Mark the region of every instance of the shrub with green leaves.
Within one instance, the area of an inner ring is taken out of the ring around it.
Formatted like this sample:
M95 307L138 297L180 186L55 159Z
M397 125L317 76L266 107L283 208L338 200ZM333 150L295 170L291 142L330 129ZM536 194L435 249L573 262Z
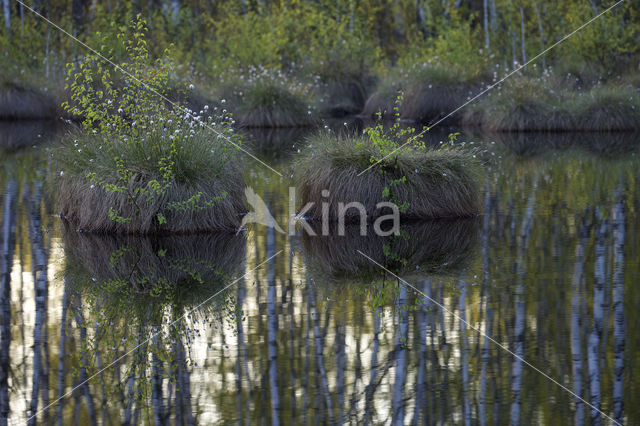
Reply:
M78 64L69 64L68 77L71 100L63 106L71 115L83 117L82 131L73 132L57 153L60 171L58 200L61 214L81 229L98 232L149 233L164 232L194 232L235 229L239 224L238 213L244 210L242 199L243 182L236 157L239 139L233 131L230 117L205 108L199 112L191 111L166 98L171 64L163 59L151 60L145 38L145 22L138 16L128 33L120 33L119 37L127 54L116 70L96 56L85 56Z

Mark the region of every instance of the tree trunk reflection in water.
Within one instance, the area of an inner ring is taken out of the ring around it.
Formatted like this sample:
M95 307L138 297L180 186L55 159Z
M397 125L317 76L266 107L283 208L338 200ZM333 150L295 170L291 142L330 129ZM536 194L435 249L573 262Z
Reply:
M41 226L41 216L40 212L42 195L41 188L41 184L36 184L32 199L29 205L29 233L32 250L32 263L33 269L36 317L34 328L32 388L30 407L30 415L29 424L36 424L36 418L35 416L38 411L38 402L40 391L40 385L45 386L45 391L48 387L43 381L43 369L44 369L42 357L43 341L43 330L46 320L47 290L48 286L47 273L47 257L44 248L44 243Z
M244 315L244 303L246 295L246 286L245 279L241 278L238 282L238 286L236 300L236 311L237 315L236 319L237 339L236 382L236 393L238 417L238 424L244 423L243 413L246 408L246 414L250 413L250 404L252 397L252 391L248 368L248 356L245 338L245 334L243 321ZM248 395L246 407L243 404L243 394L242 390L243 384L243 379L246 379ZM249 417L246 422L249 423Z
M592 330L588 338L588 361L591 404L591 416L592 424L599 425L601 421L600 411L601 405L600 370L599 354L600 350L600 343L602 335L604 298L605 267L606 247L606 236L607 226L606 222L602 217L598 209L597 218L600 222L596 236L594 273L595 280L594 285L593 314L593 325Z
M377 307L374 313L374 336L372 345L373 345L371 354L370 373L370 379L365 391L365 420L368 424L372 422L373 410L373 394L376 387L378 363L378 353L380 344L379 339L381 323L382 307Z
M580 425L584 424L584 406L583 401L579 398L583 398L583 386L582 382L583 378L582 349L581 332L582 324L581 307L583 298L581 294L582 283L584 279L585 249L589 236L589 231L586 225L582 224L579 229L578 242L576 246L575 261L572 283L572 300L571 323L571 344L572 360L573 392L578 397L574 397L575 407L575 421L576 425Z
M428 405L427 394L428 390L427 385L426 371L427 353L427 337L429 313L431 306L431 280L427 279L422 282L422 291L424 295L421 299L419 304L420 308L416 315L416 321L418 325L419 352L417 380L416 384L415 401L413 419L414 424L423 423L429 418L427 411Z
M406 376L408 321L407 298L407 285L398 280L399 294L396 300L396 309L399 319L398 327L394 351L395 353L395 380L393 392L392 408L393 412L392 423L398 425L404 424L404 406L405 402L403 393Z
M328 381L324 361L323 351L324 347L324 337L320 327L320 320L316 308L317 296L315 284L313 283L308 285L309 297L309 302L311 310L311 317L314 323L315 360L316 362L316 375L319 381L320 391L315 393L318 395L323 395L326 409L326 413L330 423L333 423L333 411L331 397L329 390Z
M469 346L467 332L466 309L466 284L464 280L460 280L459 285L460 294L459 299L460 321L459 327L461 340L461 359L462 381L463 403L463 416L465 426L470 426L471 422L471 412L469 390L469 367L468 363L469 351Z
M340 323L336 325L335 345L336 347L336 387L338 416L338 424L344 424L344 409L346 373L346 358L345 335L345 318L343 316ZM346 303L343 301L342 311L343 315L346 313Z
M69 285L66 277L63 278L64 286L64 291L62 301L62 310L60 324L59 355L58 362L58 399L56 416L58 425L62 426L63 422L62 413L65 401L62 398L64 394L65 386L65 370L66 348L67 320L67 314L69 302Z
M491 199L491 187L488 178L485 185L484 212L482 234L482 289L481 293L484 297L485 311L485 323L484 338L481 353L481 368L479 398L479 421L482 426L486 425L486 385L487 367L489 360L489 350L491 330L491 325L493 317L493 310L490 304L490 280L490 275L489 271L490 265L490 233L492 206Z
M277 336L278 326L278 320L276 302L276 295L275 260L273 257L275 253L275 233L273 228L268 228L266 241L267 255L270 259L267 265L267 278L268 282L267 297L267 318L268 336L269 376L271 403L271 424L276 425L280 425L280 399L278 381L277 356L278 352Z
M535 198L536 182L534 182L527 204L525 214L520 230L520 235L519 248L517 256L515 268L516 278L515 300L514 339L513 350L516 356L513 360L511 389L512 393L512 401L510 414L512 425L520 425L521 398L523 365L522 361L524 354L526 310L524 278L525 272L524 260L533 223L534 202Z
M10 180L7 185L3 209L1 234L0 265L0 295L1 315L0 336L0 425L6 425L10 411L9 390L8 380L10 369L10 358L9 354L11 335L11 289L10 284L13 259L13 252L15 245L15 231L16 223L15 204L17 196L17 185L15 180Z
M624 381L624 360L626 324L624 310L624 275L625 259L624 255L625 241L625 217L624 206L622 196L620 191L613 213L614 233L614 268L613 281L614 345L613 347L614 357L613 405L613 417L618 423L623 423Z
M80 331L80 360L79 377L80 383L83 383L79 389L84 395L87 405L88 415L92 425L97 425L94 401L89 388L87 369L89 365L87 354L88 348L87 343L87 329L82 312L82 301L78 298L74 304L73 302L73 309L77 327Z

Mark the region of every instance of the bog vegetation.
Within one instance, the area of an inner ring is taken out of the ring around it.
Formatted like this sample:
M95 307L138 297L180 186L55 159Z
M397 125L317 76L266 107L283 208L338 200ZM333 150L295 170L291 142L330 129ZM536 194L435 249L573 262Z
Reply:
M478 184L481 173L479 151L474 149L461 149L455 145L456 134L451 134L448 142L437 146L426 146L423 136L427 129L417 133L415 128L402 126L400 117L403 98L401 94L394 105L395 121L390 127L383 124L381 120L375 125L366 129L363 135L355 137L329 131L319 133L309 141L309 145L299 160L300 197L303 205L309 202L315 203L305 212L311 220L324 220L325 213L320 205L328 203L329 220L355 222L361 220L361 214L357 208L343 209L348 203L357 202L364 206L368 220L390 214L390 209L379 204L387 202L397 206L399 215L412 219L426 219L456 217L469 217L480 213L479 190Z
M149 233L184 233L215 230L233 230L239 226L238 214L244 210L242 199L243 181L236 155L240 140L231 127L231 118L224 114L209 113L207 105L198 113L166 100L171 63L163 59L151 60L147 46L144 21L138 17L131 28L119 34L125 55L117 71L107 67L95 56L85 56L81 62L69 66L68 81L71 98L63 106L71 114L82 118L82 129L70 135L56 154L59 177L58 203L61 215L80 229L94 232ZM122 83L112 76L119 72Z
M401 89L407 96L401 112L403 119L434 122L605 9L614 2L571 0L559 3L546 0L425 1L332 1L258 2L191 0L100 2L54 0L36 9L89 45L100 49L118 63L128 54L115 37L141 12L149 27L148 48L151 58L169 58L171 81L189 81L195 88L184 97L198 110L204 103L224 105L246 126L305 126L324 115L392 113L393 101ZM508 84L481 100L476 110L449 118L490 130L621 130L640 127L637 119L640 7L636 2L623 2L522 71L518 83ZM87 52L67 36L54 29L15 2L4 9L4 25L0 31L0 51L4 52L0 99L14 97L17 91L32 91L30 103L38 103L38 97L55 96L64 99L71 95L61 89L67 62L81 63ZM0 105L0 116L13 117L41 114L40 109L52 114L50 107L30 107L11 101L9 107ZM529 87L543 90L527 91L517 96L513 92Z

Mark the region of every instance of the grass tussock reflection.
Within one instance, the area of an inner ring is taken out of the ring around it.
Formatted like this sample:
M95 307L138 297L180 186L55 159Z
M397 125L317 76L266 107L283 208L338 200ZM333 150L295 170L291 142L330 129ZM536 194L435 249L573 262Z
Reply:
M100 301L103 308L109 306L122 313L129 311L161 309L166 302L178 307L188 307L197 305L218 291L239 273L245 249L245 236L222 233L185 236L145 237L105 236L75 232L67 227L64 234L65 250L68 260L67 275L72 286L81 293Z
M464 219L445 219L407 223L401 226L400 235L383 237L372 233L361 237L359 226L346 226L345 236L339 236L337 230L328 236L321 236L319 232L314 237L303 232L302 245L310 271L316 280L333 282L352 281L366 282L377 279L384 275L382 269L360 254L358 250L405 279L435 275L446 276L459 273L468 266L474 254L480 222L479 218L468 218ZM315 222L311 227L321 227Z

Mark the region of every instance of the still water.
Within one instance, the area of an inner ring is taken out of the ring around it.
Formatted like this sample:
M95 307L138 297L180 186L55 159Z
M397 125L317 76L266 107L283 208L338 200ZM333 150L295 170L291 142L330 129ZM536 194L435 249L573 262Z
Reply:
M300 230L293 236L256 224L242 233L152 238L106 237L74 232L56 217L47 178L56 171L48 156L60 134L47 125L4 128L0 133L0 325L0 423L5 424L343 424L640 424L640 315L640 138L636 135L569 135L461 136L458 143L484 148L488 171L484 187L484 213L477 218L402 224L403 238L362 237L352 228L345 236L311 237ZM282 178L256 163L247 164L246 182L263 198L281 227L287 230L289 193L296 154L305 145L304 132L286 131L248 135L247 141L261 157L284 172ZM389 268L406 283L372 263L364 254ZM447 135L432 135L434 144Z

